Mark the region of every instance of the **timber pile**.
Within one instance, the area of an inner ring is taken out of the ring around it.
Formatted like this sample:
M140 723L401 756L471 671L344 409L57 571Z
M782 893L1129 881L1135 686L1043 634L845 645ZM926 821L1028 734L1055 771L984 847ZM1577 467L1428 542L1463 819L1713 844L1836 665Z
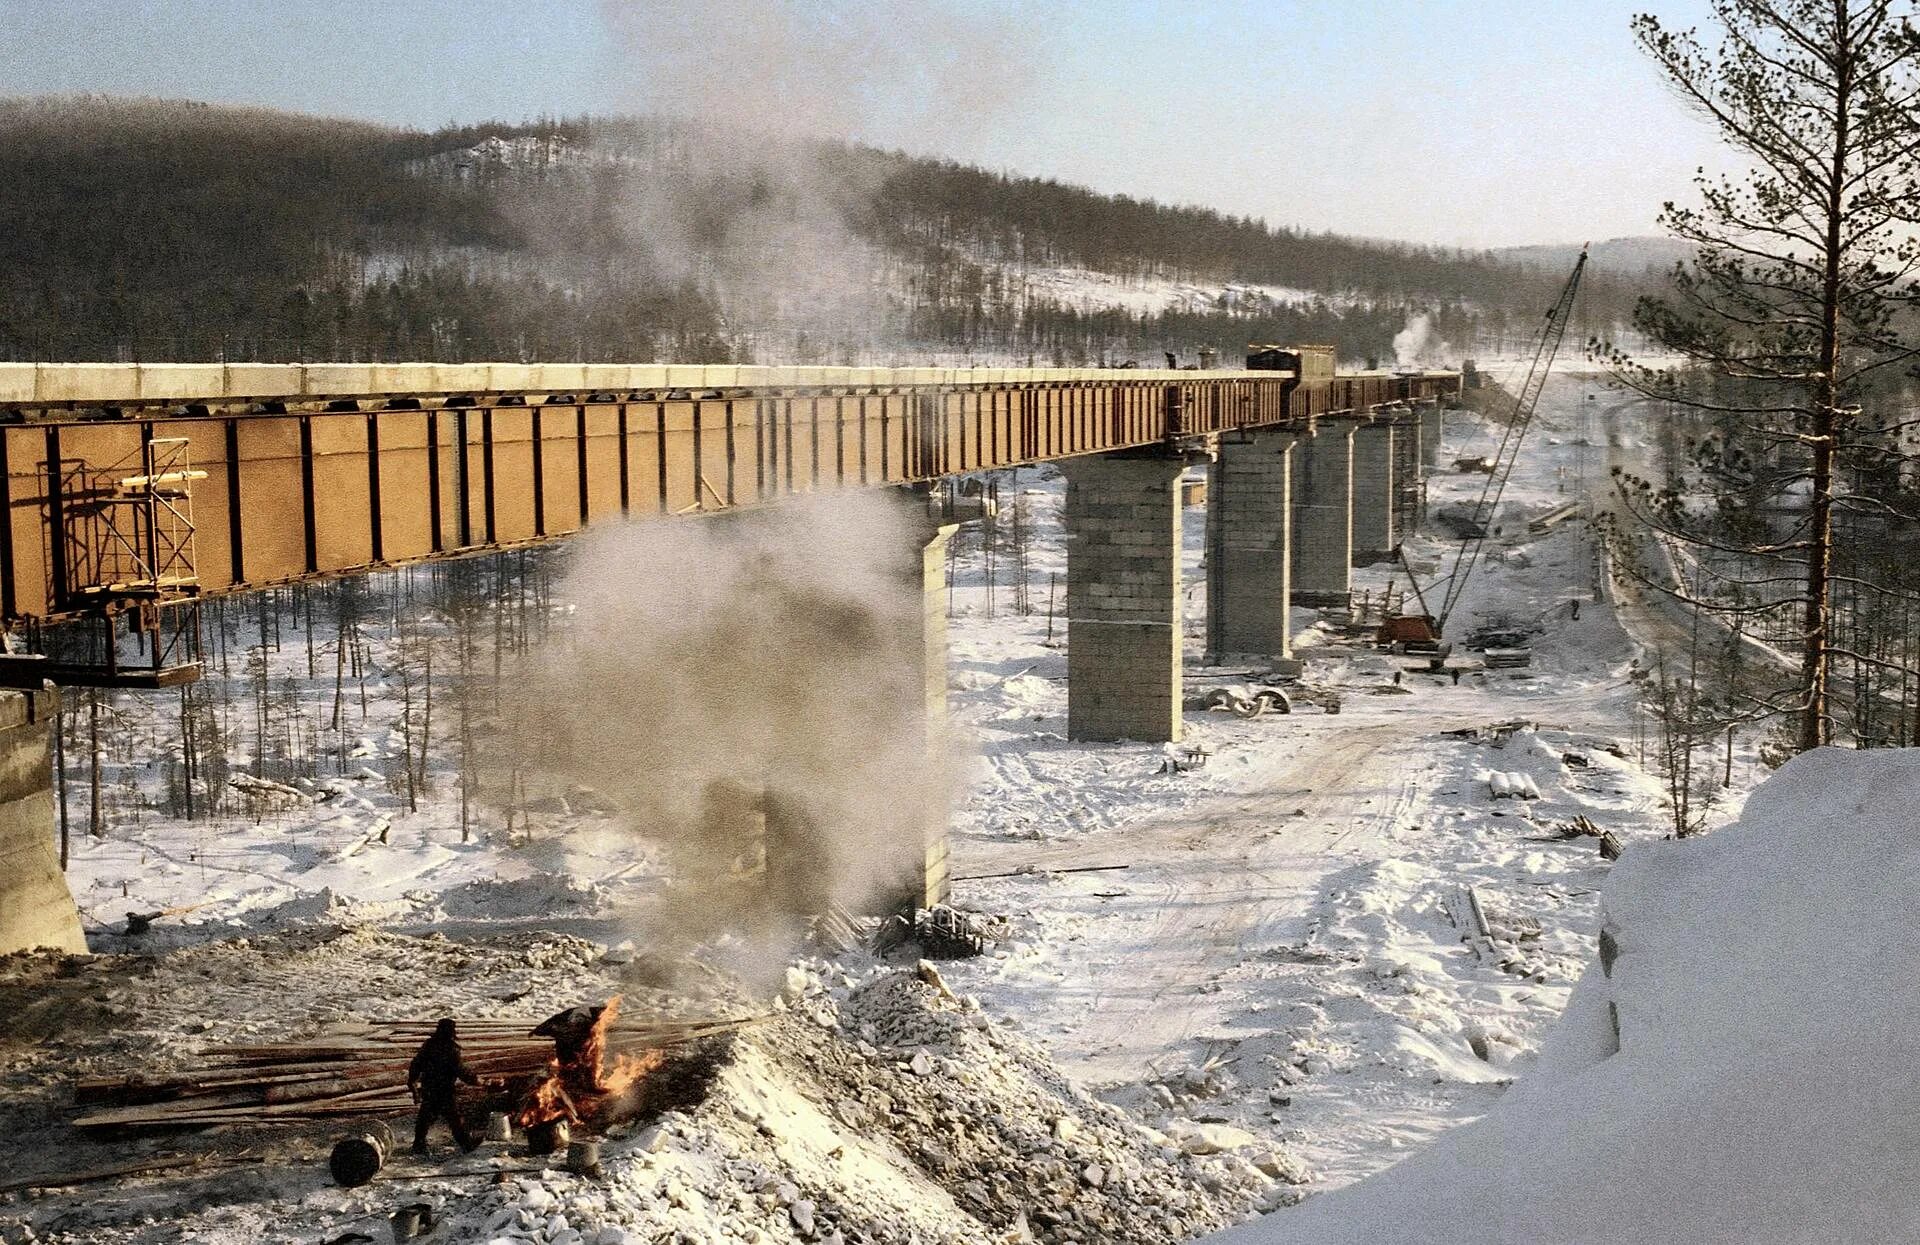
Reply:
M405 1113L413 1108L405 1083L412 1056L433 1030L435 1021L380 1021L333 1029L315 1039L296 1043L224 1046L207 1049L199 1069L178 1074L84 1079L75 1085L75 1101L98 1109L76 1119L76 1127L93 1130L189 1128L239 1124L295 1124L331 1119ZM460 1041L468 1064L479 1078L530 1082L544 1076L555 1057L554 1043L529 1032L540 1020L473 1020L460 1024ZM648 1021L622 1019L610 1030L607 1055L664 1050L735 1032L763 1020L765 1016L700 1020Z

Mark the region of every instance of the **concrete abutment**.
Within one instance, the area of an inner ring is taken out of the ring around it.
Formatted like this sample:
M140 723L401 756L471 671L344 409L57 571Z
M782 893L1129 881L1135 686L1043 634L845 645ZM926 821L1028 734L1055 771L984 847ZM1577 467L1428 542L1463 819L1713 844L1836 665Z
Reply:
M51 689L35 693L0 691L0 954L37 948L84 954L88 949L76 906L61 869L55 846L55 813L49 727L58 695Z
M1424 519L1426 491L1422 446L1425 424L1423 413L1416 409L1408 409L1394 416L1394 481L1393 502L1396 539L1402 541L1418 532Z
M846 654L877 666L905 661L906 669L876 670L875 681L896 683L905 694L894 726L908 735L889 793L876 793L874 803L888 824L876 838L883 846L874 859L846 859L848 836L835 834L802 791L780 789L777 779L768 781L755 811L764 851L765 882L769 906L797 917L823 912L831 901L863 900L869 909L881 913L945 903L950 891L951 749L947 706L948 662L945 563L948 542L957 528L931 523L917 503L907 503L909 533L896 555L905 612L897 621L908 634L888 637L872 652ZM859 875L854 895L847 892L846 875Z

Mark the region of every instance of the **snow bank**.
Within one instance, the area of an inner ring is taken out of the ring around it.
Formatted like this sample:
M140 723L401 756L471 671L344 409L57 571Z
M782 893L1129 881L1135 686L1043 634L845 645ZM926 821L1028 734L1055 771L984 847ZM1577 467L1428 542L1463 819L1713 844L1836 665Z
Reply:
M1218 1243L1442 1241L1523 1242L1719 1241L1822 1242L1920 1239L1920 1187L1909 1177L1920 1134L1912 1083L1920 1057L1920 996L1910 986L1920 947L1913 898L1920 889L1920 845L1910 811L1920 803L1920 752L1823 750L1797 758L1752 795L1740 822L1708 838L1637 846L1617 867L1606 891L1607 925L1619 949L1609 972L1588 972L1537 1072L1488 1114L1378 1177L1210 1238ZM1619 1052L1612 1054L1612 1012L1618 1016Z

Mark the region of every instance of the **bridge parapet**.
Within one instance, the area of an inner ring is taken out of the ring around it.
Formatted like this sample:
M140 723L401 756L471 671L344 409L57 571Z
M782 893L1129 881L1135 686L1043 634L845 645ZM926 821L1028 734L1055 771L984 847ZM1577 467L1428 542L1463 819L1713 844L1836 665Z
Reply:
M1296 379L1292 372L1135 369L900 368L732 365L341 363L280 364L218 363L0 363L0 406L57 408L85 404L115 406L354 399L375 401L403 397L653 393L665 390L820 389L1082 384L1121 380L1133 383Z

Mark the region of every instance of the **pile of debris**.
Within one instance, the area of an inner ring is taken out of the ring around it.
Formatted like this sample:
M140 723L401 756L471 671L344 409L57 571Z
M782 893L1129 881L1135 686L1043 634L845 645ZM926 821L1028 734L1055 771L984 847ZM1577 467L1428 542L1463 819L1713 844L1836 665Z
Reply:
M930 964L914 971L881 971L857 984L829 964L811 972L782 1015L745 1036L701 1103L603 1145L599 1180L557 1169L495 1187L479 1205L453 1208L453 1223L476 1239L541 1242L711 1239L899 1242L1176 1242L1242 1218L1254 1208L1299 1196L1242 1156L1152 1131L1072 1084L1039 1048L991 1023L974 1002L953 993Z
M148 976L125 978L125 964L76 964L74 981L41 972L0 997L53 1027L92 1000L111 999L118 1024L59 1030L54 1057L10 1068L14 1088L46 1087L29 1104L17 1093L9 1121L30 1133L73 1120L64 1092L78 1072L85 1124L57 1154L61 1170L16 1173L35 1186L82 1186L30 1197L0 1191L0 1237L77 1245L148 1245L161 1239L244 1245L270 1240L386 1239L401 1217L443 1239L606 1245L680 1239L975 1245L992 1240L1179 1242L1300 1194L1246 1153L1211 1153L1208 1139L1154 1132L1075 1086L1039 1046L995 1023L926 961L902 973L860 949L791 963L764 1017L752 1000L767 998L716 969L657 987L635 957L566 936L458 944L368 931L334 931L190 948L146 962ZM456 1014L472 1071L510 1085L462 1099L469 1119L485 1110L489 1143L470 1155L398 1156L382 1116L407 1116L406 1069L431 1022L384 1019L378 983L403 966L411 1015ZM545 995L595 999L626 992L627 1009L584 1007L539 1020L485 1020L488 999L505 1000L537 982ZM945 936L964 951L992 932L992 923L931 911L913 923L919 954ZM260 1028L187 1043L216 1005L232 1011L239 996L257 1010ZM572 1113L584 1125L548 1155L510 1129ZM328 1153L356 1139L380 1143L354 1180L341 1180ZM363 991L354 1011L335 1002L343 988ZM316 1024L289 1032L290 1014ZM318 988L316 961L332 975Z
M1557 840L1571 840L1590 837L1597 840L1601 857L1609 862L1617 860L1624 854L1625 846L1619 836L1611 830L1603 829L1584 815L1577 815L1559 827L1553 836Z

